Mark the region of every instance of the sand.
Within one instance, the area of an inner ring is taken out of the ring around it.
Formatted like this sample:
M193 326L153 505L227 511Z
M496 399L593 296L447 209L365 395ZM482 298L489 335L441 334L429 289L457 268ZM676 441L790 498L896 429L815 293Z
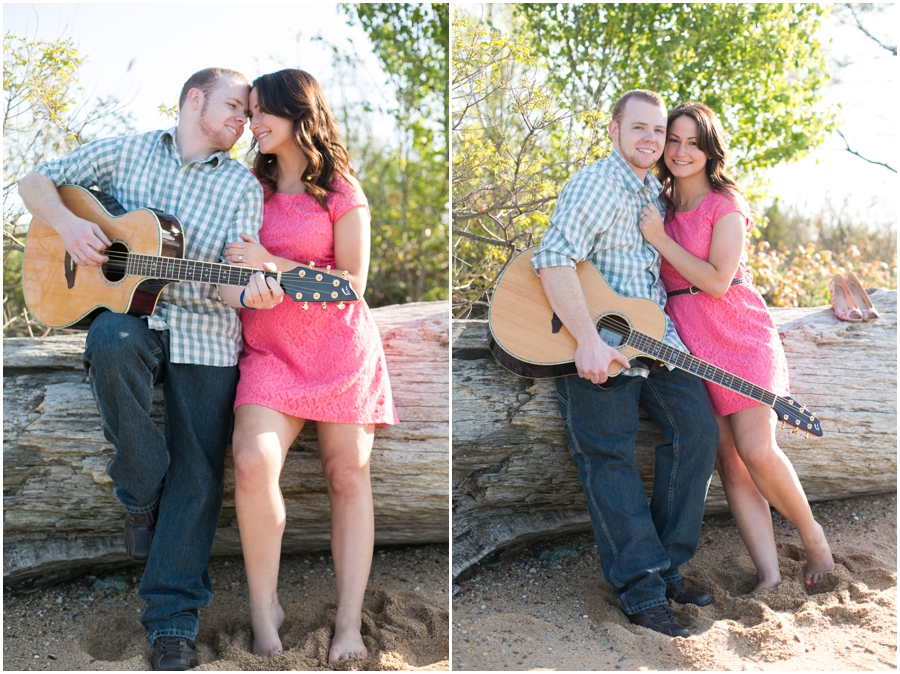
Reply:
M201 629L196 641L202 670L447 670L449 653L449 551L446 545L377 549L363 611L363 637L370 657L331 666L326 661L337 602L331 557L324 553L285 556L282 561L279 596L287 616L280 632L285 653L269 660L252 654L246 579L241 557L213 558L209 567L214 593L212 605L201 613ZM138 620L145 604L136 594L142 567L132 567L86 577L20 596L6 591L4 599L4 670L150 670L151 647Z
M896 494L817 503L812 510L825 529L835 557L836 571L810 590L804 584L804 553L795 529L777 513L774 519L783 582L779 587L750 594L756 582L756 572L729 514L706 517L697 554L681 571L688 585L709 590L714 602L706 607L674 605L677 619L691 630L691 637L673 639L627 622L602 575L592 534L575 534L539 544L494 563L480 565L453 589L452 662L453 670L706 670L832 671L896 669L897 616L896 612L897 546ZM558 560L540 559L541 553L556 551Z

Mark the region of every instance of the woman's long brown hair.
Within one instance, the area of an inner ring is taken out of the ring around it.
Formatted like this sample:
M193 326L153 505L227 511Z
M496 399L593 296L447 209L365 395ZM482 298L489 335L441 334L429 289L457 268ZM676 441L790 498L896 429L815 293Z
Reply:
M261 76L253 82L252 87L256 91L259 109L265 113L292 120L294 140L307 158L308 165L301 179L308 193L312 195L323 209L327 210L327 192L334 192L333 182L337 175L354 176L346 148L341 144L339 129L321 87L309 73L295 69L285 69L277 72ZM276 155L259 153L255 137L251 144L251 151L257 151L254 168L257 177L266 189L266 201L276 193L279 173Z
M686 116L694 120L698 127L697 147L708 157L705 167L706 176L714 192L736 194L747 199L742 190L728 174L726 169L727 155L723 128L715 114L707 105L695 102L688 102L679 105L668 115L666 143L668 140L668 131L677 117ZM674 211L677 205L674 193L674 177L666 165L663 157L657 162L657 176L662 186L660 197L669 213Z

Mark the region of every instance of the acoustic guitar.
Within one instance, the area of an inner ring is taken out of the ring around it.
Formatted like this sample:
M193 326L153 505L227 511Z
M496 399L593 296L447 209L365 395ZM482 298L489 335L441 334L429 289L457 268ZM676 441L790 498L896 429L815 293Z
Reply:
M23 286L26 306L38 322L50 328L86 328L99 313L106 310L138 316L151 314L155 309L160 293L168 283L182 281L231 286L245 286L253 274L261 272L277 281L288 297L308 309L310 303L319 304L324 311L328 303L337 303L338 309L345 309L345 302L358 300L358 296L346 278L309 266L300 266L288 272L274 272L219 263L202 262L183 259L185 245L184 232L179 219L148 207L128 212L108 194L72 185L66 185L57 189L63 204L77 216L97 224L112 243L103 253L110 259L100 267L75 265L56 231L36 218L32 220L26 241L23 263Z
M789 396L780 396L698 358L663 343L666 322L664 312L650 299L624 297L612 290L595 266L590 261L582 261L575 269L601 340L623 353L629 360L647 359L668 364L773 408L783 424L794 425L794 435L800 430L821 437L823 433L819 418ZM531 247L514 257L501 274L490 304L489 323L491 333L490 348L494 356L503 367L516 375L533 378L548 378L577 374L574 359L577 342L555 314L531 265L531 259L538 247ZM621 373L623 367L615 360L609 366L609 376L614 377Z

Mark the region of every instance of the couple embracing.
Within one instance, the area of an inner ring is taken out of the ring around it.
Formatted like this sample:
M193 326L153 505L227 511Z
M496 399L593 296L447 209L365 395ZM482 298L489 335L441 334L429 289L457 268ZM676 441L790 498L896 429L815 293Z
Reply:
M659 362L647 368L630 361L600 338L574 270L579 261L590 260L619 295L653 300L666 311L664 344L689 353L780 395L788 394L788 369L778 334L743 259L745 236L753 228L751 211L740 188L727 174L724 132L714 112L702 103L684 103L668 113L658 93L633 89L616 102L609 128L613 149L609 157L584 168L565 185L540 248L531 260L553 310L576 340L575 362L579 376L557 378L556 385L567 444L577 463L604 574L629 621L670 636L688 636L689 631L677 622L668 601L706 606L713 600L705 590L687 588L679 570L697 550L709 480L714 466L719 473L731 511L758 572L757 590L781 583L769 504L796 526L807 553L805 584L815 584L835 567L822 527L816 522L793 467L775 441L775 411L737 394ZM656 449L654 482L649 504L636 467L634 451L640 403L668 441ZM626 368L609 389L601 389L613 361Z
M195 643L200 609L210 606L212 591L207 565L221 509L226 446L233 442L237 515L248 579L254 654L271 657L282 651L278 630L285 616L276 591L286 511L278 482L288 449L307 421L316 421L322 464L332 510L332 548L339 599L329 661L367 657L361 630L361 610L373 554L374 520L369 465L375 426L397 423L379 332L363 299L340 309L306 311L300 303L284 302L282 287L256 272L244 288L184 283L167 285L150 317L102 312L90 326L83 359L107 438L117 450L107 467L125 511L125 551L135 561L147 561L138 594L148 603L141 620L153 645L152 665L154 670L184 670L198 665ZM63 205L55 189L66 183L101 189L127 210L154 208L177 217L185 231L185 258L284 272L309 262L344 274L360 299L364 294L369 261L369 212L330 108L317 81L302 70L284 70L257 78L251 86L241 73L211 67L194 74L182 87L177 126L169 130L90 142L62 158L43 163L20 182L19 193L30 212L55 229L76 265L96 268L108 261L109 239L97 225L76 216ZM232 159L229 153L249 122L256 157L253 174ZM164 386L165 428L161 431L150 417L151 391L156 383Z

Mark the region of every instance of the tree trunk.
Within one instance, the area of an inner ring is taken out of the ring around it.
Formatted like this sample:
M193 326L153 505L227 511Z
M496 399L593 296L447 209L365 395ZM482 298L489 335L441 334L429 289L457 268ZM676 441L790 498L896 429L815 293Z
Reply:
M497 365L487 348L487 321L455 321L453 327L453 571L455 576L489 554L509 546L591 527L575 464L565 444L553 381L518 378ZM877 322L855 323L838 322L830 308L772 309L771 313L780 332L790 370L791 393L797 401L808 406L821 420L825 437L808 439L783 430L776 435L780 446L792 462L810 501L815 501L896 491L897 466L896 381L897 346L896 291L880 291L870 295L882 316ZM665 440L643 411L635 450L639 472L649 493L652 480L654 447ZM714 473L707 497L707 513L728 510L719 478Z
M4 339L4 580L7 585L32 577L42 584L91 568L126 563L122 534L124 513L104 468L115 452L102 433L99 417L81 362L85 333L42 339ZM449 305L444 301L380 307L372 312L380 330L400 425L377 428L370 467L375 506L376 545L389 545L448 541L449 402L448 395ZM289 552L328 549L330 538L330 509L318 452L315 424L309 423L297 439L287 457L280 481L288 513L282 551ZM227 457L223 509L213 549L215 556L241 553L234 503L233 463L230 450ZM163 424L161 387L156 387L152 412L159 425Z

